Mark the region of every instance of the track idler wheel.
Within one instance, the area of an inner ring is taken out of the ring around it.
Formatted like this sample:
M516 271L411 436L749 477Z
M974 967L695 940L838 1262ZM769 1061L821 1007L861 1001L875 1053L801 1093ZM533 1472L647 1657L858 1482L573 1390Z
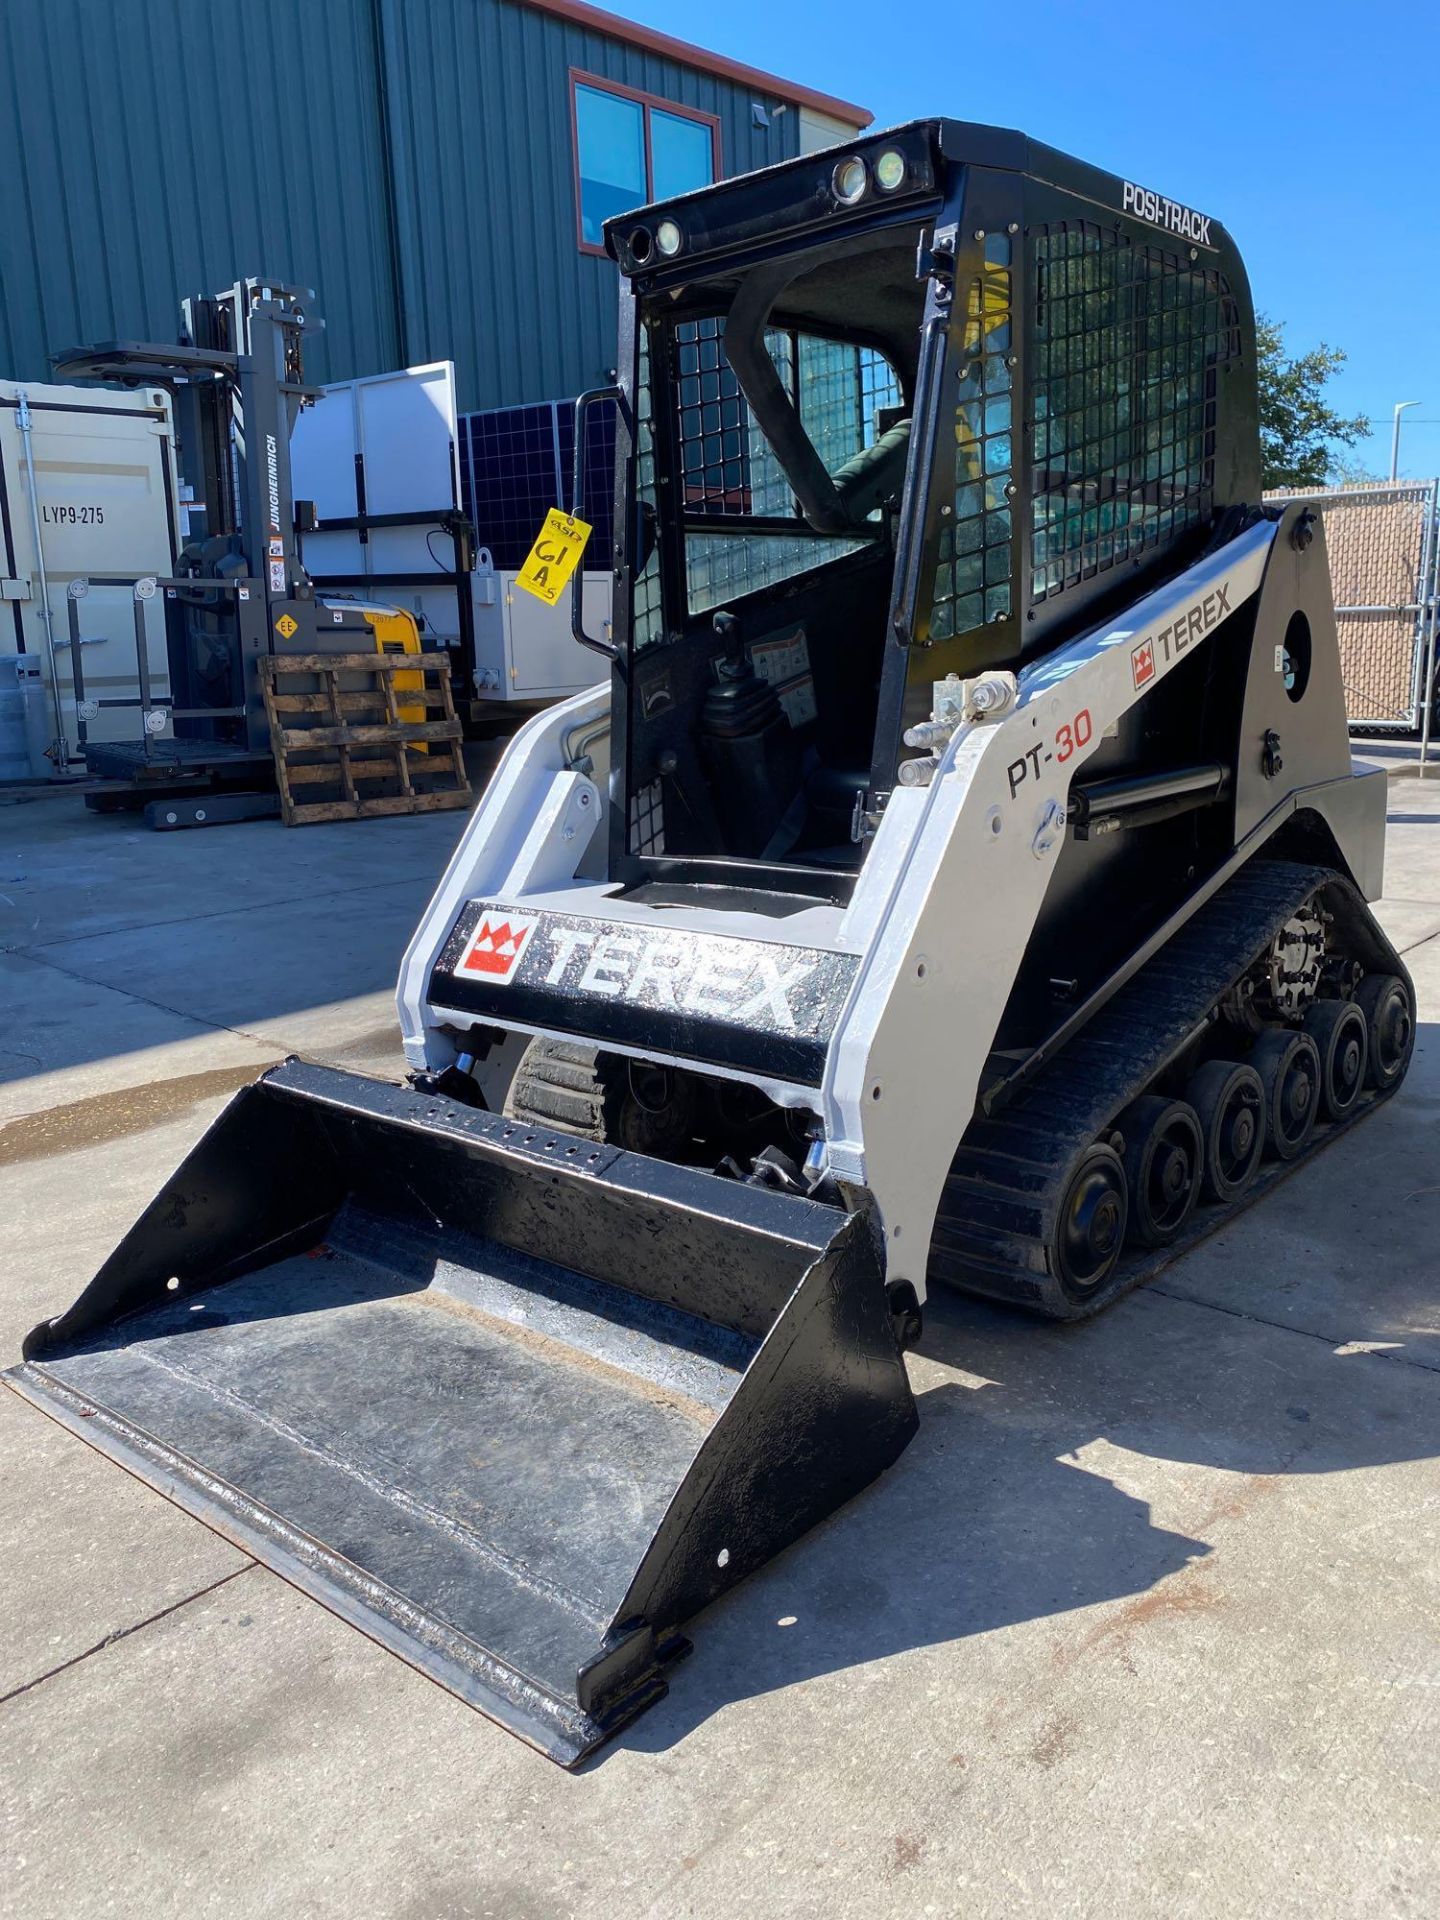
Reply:
M1251 1065L1217 1059L1198 1069L1185 1093L1196 1114L1204 1142L1204 1191L1208 1198L1226 1205L1236 1200L1247 1190L1257 1174L1265 1146L1265 1096L1260 1077Z
M1356 992L1355 1003L1365 1015L1369 1030L1368 1084L1377 1091L1388 1091L1402 1079L1409 1066L1415 1039L1414 1009L1409 988L1400 976L1375 974L1364 979Z
M1365 1013L1353 1001L1325 1000L1314 1002L1305 1014L1304 1030L1316 1044L1321 1062L1321 1099L1324 1118L1332 1122L1344 1119L1352 1112L1364 1089L1369 1057L1369 1027Z
M1308 1145L1320 1112L1322 1083L1321 1057L1315 1042L1307 1032L1272 1028L1261 1035L1251 1050L1250 1063L1259 1075L1264 1089L1269 1150L1278 1158L1286 1162L1298 1159Z
M1204 1142L1197 1114L1188 1103L1151 1095L1135 1100L1116 1123L1125 1140L1124 1165L1129 1191L1129 1238L1145 1246L1159 1248L1169 1243L1184 1227L1198 1199L1204 1174Z
M1109 1145L1096 1142L1086 1149L1069 1181L1059 1207L1051 1240L1051 1266L1065 1294L1077 1305L1085 1303L1108 1280L1125 1242L1129 1208L1125 1169L1117 1153Z

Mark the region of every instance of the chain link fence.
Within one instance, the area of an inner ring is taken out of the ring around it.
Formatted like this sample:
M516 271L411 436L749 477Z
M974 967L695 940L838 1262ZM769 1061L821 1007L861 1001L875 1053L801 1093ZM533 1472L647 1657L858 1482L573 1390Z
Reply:
M1305 499L1323 516L1333 587L1348 716L1353 732L1421 735L1423 749L1428 750L1433 703L1437 623L1440 619L1440 481L1353 485L1310 492L1272 491L1264 497L1277 502Z

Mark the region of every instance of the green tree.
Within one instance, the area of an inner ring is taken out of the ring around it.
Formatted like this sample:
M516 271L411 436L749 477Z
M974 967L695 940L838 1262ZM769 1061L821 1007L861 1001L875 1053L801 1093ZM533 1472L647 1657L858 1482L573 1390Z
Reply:
M1323 486L1336 462L1336 446L1352 447L1370 432L1371 424L1366 416L1342 417L1327 404L1323 390L1347 359L1345 352L1322 343L1293 359L1285 353L1283 325L1257 314L1257 370L1264 487L1310 488Z

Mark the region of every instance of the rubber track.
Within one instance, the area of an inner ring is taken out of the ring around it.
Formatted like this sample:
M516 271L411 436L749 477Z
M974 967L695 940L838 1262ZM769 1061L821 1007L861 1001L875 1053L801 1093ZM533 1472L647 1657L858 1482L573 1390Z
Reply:
M607 1100L611 1092L599 1069L596 1047L561 1040L537 1039L526 1048L505 1101L506 1117L602 1142L607 1138Z
M933 1280L1062 1319L1087 1318L1221 1225L1392 1092L1367 1094L1343 1123L1317 1126L1311 1145L1297 1162L1265 1164L1260 1177L1231 1208L1201 1202L1186 1233L1165 1249L1128 1248L1107 1283L1080 1303L1069 1297L1052 1274L1047 1250L1060 1203L1081 1154L1180 1052L1208 1019L1226 990L1261 956L1276 932L1320 887L1344 928L1349 950L1368 949L1367 965L1406 976L1403 966L1350 881L1328 868L1256 858L1222 888L994 1119L977 1114L962 1139L937 1211L929 1271Z

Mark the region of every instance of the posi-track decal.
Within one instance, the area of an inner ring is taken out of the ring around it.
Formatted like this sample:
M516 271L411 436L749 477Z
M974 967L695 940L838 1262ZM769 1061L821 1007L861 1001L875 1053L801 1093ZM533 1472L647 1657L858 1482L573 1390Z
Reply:
M1123 185L1122 207L1124 211L1198 246L1214 250L1215 245L1210 238L1211 219L1187 207L1126 180Z

